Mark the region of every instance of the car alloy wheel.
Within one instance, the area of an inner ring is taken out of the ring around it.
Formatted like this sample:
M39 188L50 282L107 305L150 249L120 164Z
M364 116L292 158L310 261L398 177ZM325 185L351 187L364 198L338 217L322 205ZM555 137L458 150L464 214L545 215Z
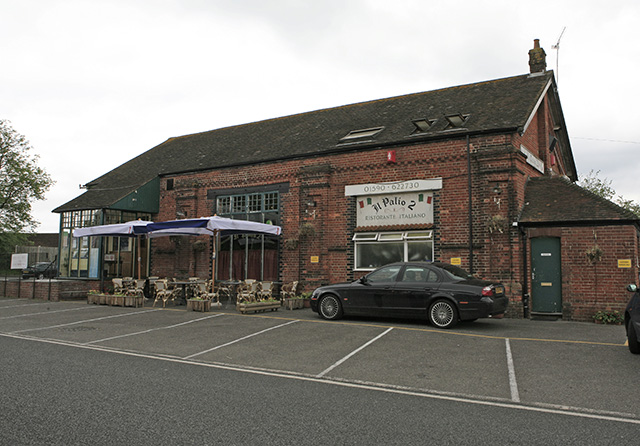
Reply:
M319 314L325 319L330 320L334 320L339 319L342 315L342 309L341 304L338 298L334 295L329 294L321 298L319 305Z
M439 300L432 304L429 310L429 319L431 324L439 328L453 328L457 323L457 311L453 304L446 300Z
M636 332L632 321L629 321L628 330L627 328L628 345L630 352L634 354L640 354L640 345L638 341L637 333Z

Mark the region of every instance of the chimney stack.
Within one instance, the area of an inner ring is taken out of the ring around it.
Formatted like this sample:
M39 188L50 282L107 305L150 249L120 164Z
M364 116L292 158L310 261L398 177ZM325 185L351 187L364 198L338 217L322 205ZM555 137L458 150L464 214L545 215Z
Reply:
M530 73L546 72L546 55L545 50L540 47L539 39L534 39L534 48L529 51L529 59Z

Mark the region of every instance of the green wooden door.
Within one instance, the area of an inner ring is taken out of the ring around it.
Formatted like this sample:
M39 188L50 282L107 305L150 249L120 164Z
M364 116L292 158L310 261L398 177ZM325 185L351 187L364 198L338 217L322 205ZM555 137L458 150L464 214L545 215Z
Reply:
M560 243L560 239L553 237L541 237L531 239L531 253L532 283L531 308L533 313L539 313L562 314L562 285Z

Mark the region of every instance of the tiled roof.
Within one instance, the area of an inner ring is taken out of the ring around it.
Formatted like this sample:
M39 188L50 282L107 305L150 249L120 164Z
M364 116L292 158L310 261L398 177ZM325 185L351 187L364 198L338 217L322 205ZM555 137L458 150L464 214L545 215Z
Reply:
M640 224L640 217L629 211L561 177L536 177L528 180L525 193L525 203L518 223L525 225L547 224L552 223L573 224L600 222L619 223L626 222Z
M454 135L461 129L446 129L448 122L444 116L458 114L467 117L462 132L478 133L496 131L515 131L524 127L553 76L552 71L537 76L525 75L342 106L172 138L87 184L89 191L58 208L54 212L78 209L87 209L108 207L144 184L161 174L211 169L229 166L249 164L342 151L359 150L371 145L407 144L420 138L442 138ZM373 140L340 144L340 139L353 130L383 127ZM412 135L415 129L413 121L418 119L435 120L431 129L419 135Z

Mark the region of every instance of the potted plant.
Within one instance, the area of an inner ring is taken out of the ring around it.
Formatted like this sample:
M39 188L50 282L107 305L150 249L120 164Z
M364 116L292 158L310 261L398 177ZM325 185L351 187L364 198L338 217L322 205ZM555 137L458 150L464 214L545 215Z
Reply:
M312 293L313 292L305 292L301 294L301 298L303 299L305 308L310 308L310 300Z
M604 253L604 252L598 245L594 245L589 249L585 252L588 262L592 265L601 260Z
M615 310L611 311L612 310L601 310L597 311L593 317L594 321L599 324L604 324L621 325L624 320L622 316L619 311Z

